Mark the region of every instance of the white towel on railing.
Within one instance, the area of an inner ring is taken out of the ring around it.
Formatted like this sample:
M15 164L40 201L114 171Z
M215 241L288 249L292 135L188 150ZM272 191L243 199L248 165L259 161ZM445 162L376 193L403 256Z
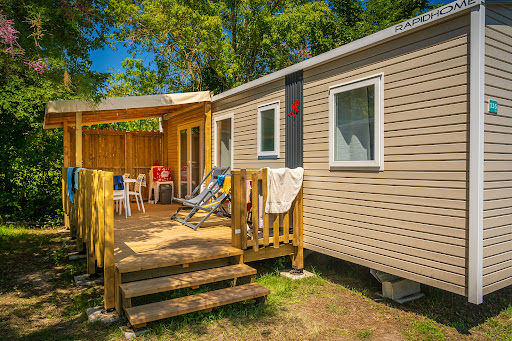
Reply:
M285 213L289 210L302 185L304 172L304 169L300 167L293 169L285 168L273 169L267 168L267 200L265 206L265 213Z

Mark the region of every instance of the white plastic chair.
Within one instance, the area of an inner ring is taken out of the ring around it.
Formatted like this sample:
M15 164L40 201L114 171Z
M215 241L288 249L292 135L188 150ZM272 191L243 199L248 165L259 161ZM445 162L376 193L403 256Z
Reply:
M125 216L127 219L128 215L128 211L127 209L128 201L128 197L127 199L125 190L114 190L113 197L114 202L116 205L120 216L121 214L121 209L122 203L124 200L125 210Z
M128 194L129 196L134 194L137 205L139 212L140 210L140 206L141 204L143 212L145 213L145 210L142 197L141 190L141 189L143 185L143 177L145 177L145 175L140 173L136 180L134 187L134 191L129 191ZM139 199L140 201L140 205L139 204Z

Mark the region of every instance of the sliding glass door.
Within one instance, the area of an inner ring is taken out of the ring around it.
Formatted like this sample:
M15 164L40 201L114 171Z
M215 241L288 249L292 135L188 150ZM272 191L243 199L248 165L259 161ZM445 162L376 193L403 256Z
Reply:
M178 138L179 144L178 148L179 152L179 173L178 197L183 198L194 190L201 181L204 168L203 160L204 148L204 142L203 121L196 121L196 122L178 126Z

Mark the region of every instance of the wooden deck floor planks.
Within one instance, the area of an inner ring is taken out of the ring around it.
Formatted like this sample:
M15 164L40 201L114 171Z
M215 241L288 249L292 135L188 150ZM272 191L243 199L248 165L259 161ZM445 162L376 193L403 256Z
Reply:
M146 205L146 213L137 210L136 205L132 205L132 216L127 218L115 214L114 244L115 248L115 263L120 272L129 272L163 267L203 260L207 260L238 255L242 255L242 250L232 247L231 238L230 219L218 217L211 217L204 226L196 231L177 222L169 219L179 205ZM202 218L200 214L193 220Z

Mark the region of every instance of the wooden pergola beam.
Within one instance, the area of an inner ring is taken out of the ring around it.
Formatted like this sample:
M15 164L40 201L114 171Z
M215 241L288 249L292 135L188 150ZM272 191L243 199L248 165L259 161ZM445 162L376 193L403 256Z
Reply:
M211 170L212 162L212 122L211 107L211 103L209 102L204 104L205 122L205 129L204 127L205 135L205 175Z
M82 159L82 112L76 112L75 115L76 115L75 122L75 127L76 131L75 136L76 141L75 146L75 158L76 162L75 166L78 167L82 167L83 162Z

